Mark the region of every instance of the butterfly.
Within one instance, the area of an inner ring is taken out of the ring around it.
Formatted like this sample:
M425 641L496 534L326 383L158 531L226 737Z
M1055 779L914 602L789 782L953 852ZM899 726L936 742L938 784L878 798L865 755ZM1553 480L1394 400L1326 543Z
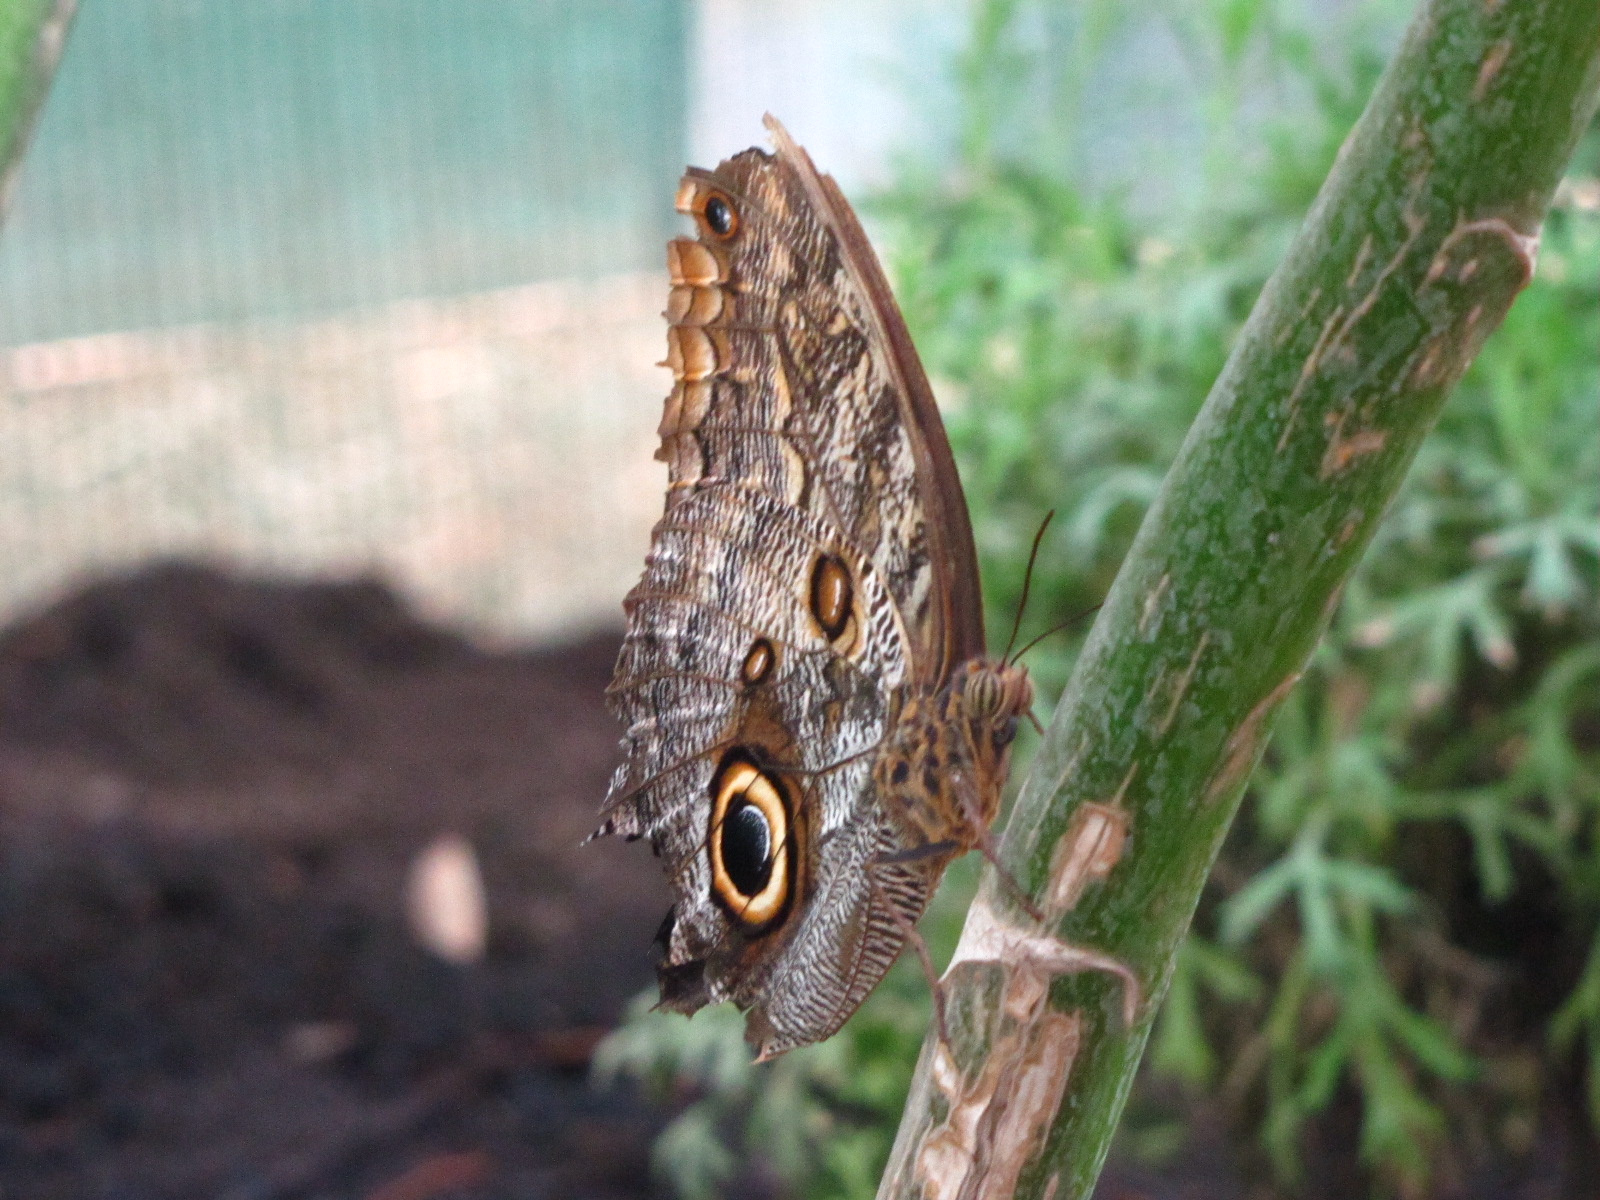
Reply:
M675 201L698 235L669 242L668 354L674 381L659 429L670 484L640 580L624 601L628 624L608 700L627 730L597 833L649 838L677 897L656 938L661 1007L686 1013L728 999L747 1012L746 1036L763 1059L830 1036L858 1008L910 939L927 956L914 927L949 862L975 847L988 852L1019 718L1030 713L1033 691L1024 667L987 656L973 534L955 464L927 379L878 261L840 189L769 115L775 154L753 148L682 179Z

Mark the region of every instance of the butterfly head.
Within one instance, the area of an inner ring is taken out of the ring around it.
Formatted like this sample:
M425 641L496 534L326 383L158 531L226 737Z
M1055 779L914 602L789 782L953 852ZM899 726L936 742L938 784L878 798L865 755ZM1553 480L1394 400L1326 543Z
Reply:
M1025 667L999 660L973 659L965 665L959 683L960 706L973 736L974 747L986 766L997 767L1003 762L1003 756L1016 735L1018 722L1031 711L1035 693Z

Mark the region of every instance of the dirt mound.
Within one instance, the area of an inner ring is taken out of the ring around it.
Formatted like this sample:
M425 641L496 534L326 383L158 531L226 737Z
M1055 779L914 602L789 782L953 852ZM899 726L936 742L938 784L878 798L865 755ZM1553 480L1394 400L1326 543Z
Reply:
M645 1154L661 1116L627 1098L592 1093L583 1076L590 1046L650 975L646 949L667 899L658 873L623 846L577 847L604 792L618 731L600 699L617 645L614 635L551 651L491 651L421 621L381 584L245 580L208 567L171 563L89 587L0 634L0 1174L6 1199L118 1197L614 1197L650 1195ZM490 950L481 965L458 969L417 948L403 921L406 872L417 852L445 831L466 836L478 854L490 901Z

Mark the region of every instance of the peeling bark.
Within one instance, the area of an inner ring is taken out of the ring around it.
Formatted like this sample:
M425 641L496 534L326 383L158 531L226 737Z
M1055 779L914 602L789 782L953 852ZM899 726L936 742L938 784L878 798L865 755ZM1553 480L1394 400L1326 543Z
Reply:
M1533 273L1542 218L1577 137L1593 114L1600 77L1600 7L1591 0L1434 0L1425 4L1339 156L1295 243L1264 291L1147 516L1096 622L1009 822L1001 857L1048 916L1044 930L1017 913L988 871L943 988L952 1017L950 1044L926 1044L880 1197L950 1200L1008 1196L1076 1200L1090 1193L1206 875L1283 701L1299 678L1348 578L1448 393Z

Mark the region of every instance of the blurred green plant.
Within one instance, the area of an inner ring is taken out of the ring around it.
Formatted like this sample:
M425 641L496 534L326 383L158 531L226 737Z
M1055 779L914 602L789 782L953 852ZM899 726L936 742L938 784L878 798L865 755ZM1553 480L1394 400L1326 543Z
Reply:
M1590 133L1545 228L1536 277L1458 388L1353 581L1313 666L1287 703L1183 953L1152 1046L1152 1069L1227 1100L1239 1129L1286 1191L1300 1182L1307 1129L1337 1109L1359 1113L1361 1157L1380 1193L1418 1195L1441 1170L1530 1149L1541 1109L1576 1078L1587 1082L1589 1115L1600 1129L1600 250L1600 141ZM1380 7L1313 38L1267 0L1237 0L1161 19L1206 92L1199 192L1153 209L1063 161L1040 161L1031 146L1074 147L1076 112L1136 17L1100 2L1067 19L1057 7L1016 1L980 5L972 38L955 71L961 115L944 168L912 168L877 208L891 229L898 294L942 401L974 515L990 611L999 625L1016 610L1026 549L1044 510L1060 510L1036 577L1036 628L1092 605L1103 593L1262 283L1278 260L1381 68L1380 44L1403 14ZM604 1046L600 1067L698 1095L658 1144L658 1164L686 1196L709 1196L740 1170L739 1143L806 1196L868 1196L875 1187L927 1017L926 983L903 963L837 1039L758 1069L748 1064L734 1016L636 1019ZM952 946L974 873L967 870L942 891L927 922L934 946ZM1064 680L1077 647L1065 637L1042 644L1029 663L1048 695Z
M53 76L76 6L76 0L0 0L0 218L4 215L33 122Z

